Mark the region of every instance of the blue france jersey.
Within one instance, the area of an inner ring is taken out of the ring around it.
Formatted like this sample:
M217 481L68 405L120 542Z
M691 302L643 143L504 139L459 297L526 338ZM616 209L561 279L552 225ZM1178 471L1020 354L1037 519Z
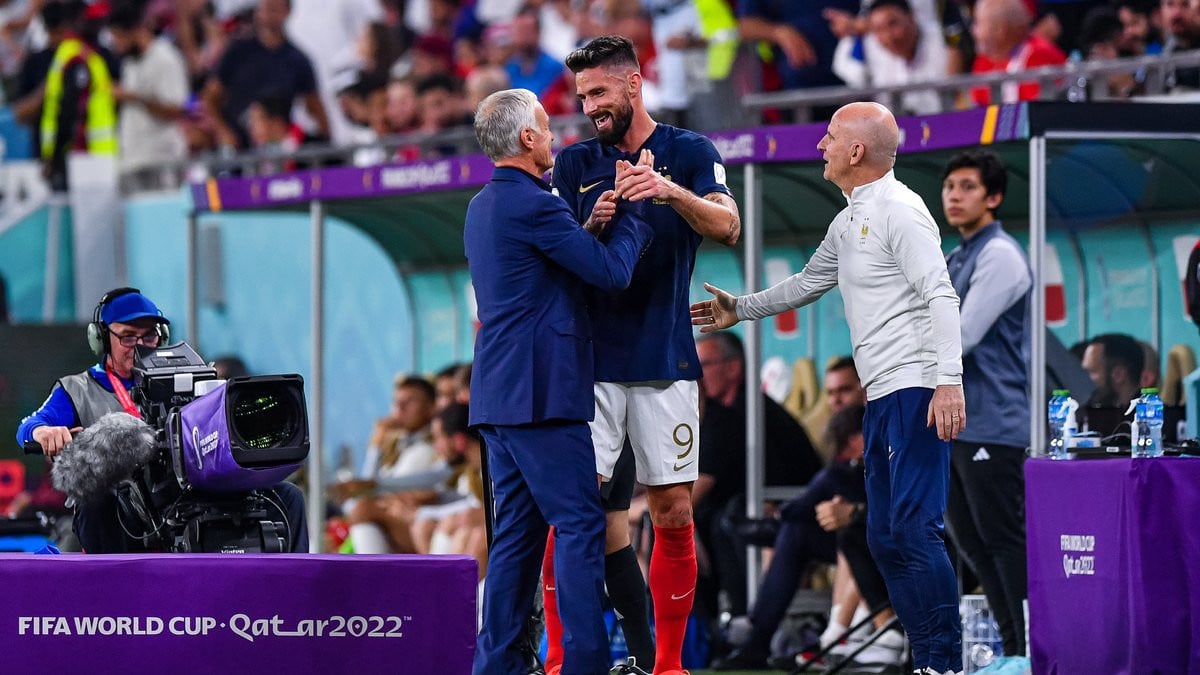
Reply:
M612 294L591 289L588 299L593 326L596 381L633 382L656 380L695 380L702 376L690 319L690 282L701 237L667 202L656 200L645 207L644 216L654 231L654 239L636 267L629 289ZM711 141L699 134L660 123L641 147L654 153L656 171L701 197L717 192L728 194L722 160ZM626 154L593 138L563 149L556 158L552 183L580 222L585 222L601 193L614 188L616 160L626 159L636 164L638 153Z

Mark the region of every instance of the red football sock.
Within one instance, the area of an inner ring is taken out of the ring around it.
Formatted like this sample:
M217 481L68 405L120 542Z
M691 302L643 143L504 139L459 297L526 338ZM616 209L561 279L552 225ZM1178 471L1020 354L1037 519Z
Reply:
M675 528L654 527L655 541L649 568L649 583L654 605L656 652L654 673L682 670L681 655L688 620L693 604L697 573L697 563L693 534L693 526L690 522L687 526Z
M563 659L563 629L557 606L554 566L555 532L551 527L547 540L542 566L543 586L544 616L547 639L547 654L544 664L546 672L550 672L553 666L561 666Z

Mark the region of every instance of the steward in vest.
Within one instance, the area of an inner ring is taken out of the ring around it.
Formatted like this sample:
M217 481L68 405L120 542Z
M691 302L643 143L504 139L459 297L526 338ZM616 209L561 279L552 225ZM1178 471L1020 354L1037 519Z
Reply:
M104 56L92 41L87 40L78 32L72 30L56 49L47 75L40 127L41 135L40 151L45 173L55 191L66 191L66 162L71 152L116 156L117 152L116 108L113 92L113 76ZM71 1L72 11L79 12L78 4Z

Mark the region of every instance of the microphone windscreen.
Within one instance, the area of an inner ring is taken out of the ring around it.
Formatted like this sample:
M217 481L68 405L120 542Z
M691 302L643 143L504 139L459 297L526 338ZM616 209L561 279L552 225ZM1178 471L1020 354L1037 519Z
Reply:
M53 486L81 503L93 502L103 497L124 479L130 477L138 466L146 463L154 457L156 447L154 430L142 420L124 412L116 412L107 414L85 429L66 445L56 459L52 469Z

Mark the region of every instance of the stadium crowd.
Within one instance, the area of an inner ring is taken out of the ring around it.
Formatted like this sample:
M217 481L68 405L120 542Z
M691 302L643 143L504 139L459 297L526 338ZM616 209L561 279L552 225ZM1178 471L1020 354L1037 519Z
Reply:
M126 189L154 188L172 180L188 157L213 157L258 150L258 174L296 169L295 149L306 143L359 146L355 162L406 161L451 150L415 143L417 139L469 123L474 108L487 94L512 86L532 89L552 116L578 113L573 81L562 60L573 47L596 35L615 32L632 38L646 71L646 106L661 119L702 131L756 120L731 117L730 97L752 92L832 86L858 87L917 83L959 73L1017 72L1042 65L1174 52L1192 48L1200 37L1200 8L1186 0L948 0L824 0L815 4L752 0L89 0L8 0L0 5L0 74L15 117L33 131L35 151L50 165L72 150L118 154ZM944 104L932 91L912 90L898 100L897 114L939 112ZM1106 77L1107 97L1130 97L1145 91L1143 72ZM1006 85L1000 93L1005 103L1039 97L1037 83ZM1200 69L1180 69L1168 78L1171 88L1200 88ZM958 96L959 107L992 103L992 92L982 88ZM399 139L394 151L368 147L382 139ZM787 121L787 114L767 109L763 122ZM79 55L61 46L78 38ZM108 133L117 143L95 142Z

